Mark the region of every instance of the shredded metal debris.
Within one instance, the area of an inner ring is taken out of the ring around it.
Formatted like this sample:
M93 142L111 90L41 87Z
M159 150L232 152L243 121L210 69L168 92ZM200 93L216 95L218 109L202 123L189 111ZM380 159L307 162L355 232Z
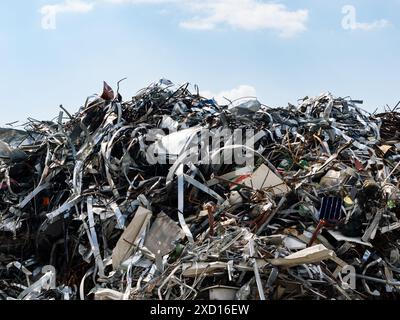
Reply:
M290 105L286 108L270 108L253 99L242 99L222 105L189 91L189 84L178 87L165 78L143 90L127 102L105 82L103 95L90 97L74 116L63 108L55 121L39 121L31 119L20 129L0 129L0 300L76 299L115 300L144 299L177 300L208 299L266 300L289 299L388 299L400 297L400 190L400 114L394 109L381 114L370 114L359 107L362 101L334 97L330 94L300 100L298 106Z

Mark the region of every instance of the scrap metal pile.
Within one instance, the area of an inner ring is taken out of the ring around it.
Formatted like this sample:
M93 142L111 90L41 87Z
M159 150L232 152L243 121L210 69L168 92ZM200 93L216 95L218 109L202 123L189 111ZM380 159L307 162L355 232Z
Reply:
M84 106L73 116L64 109L54 121L29 120L23 130L0 129L0 299L94 299L98 300L157 299L183 300L206 299L391 299L400 297L400 190L400 114L394 110L378 115L369 114L358 107L361 102L334 97L330 94L300 100L298 106L290 105L286 108L270 108L253 99L242 99L223 106L188 90L188 85L177 87L167 80L162 80L141 91L127 103L105 83L103 95L89 97Z

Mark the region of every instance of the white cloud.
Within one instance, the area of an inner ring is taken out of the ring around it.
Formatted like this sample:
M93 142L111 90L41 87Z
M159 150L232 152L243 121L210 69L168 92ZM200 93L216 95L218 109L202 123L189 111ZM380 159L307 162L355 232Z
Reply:
M217 93L214 93L210 91L201 91L201 95L207 98L213 98L220 104L228 104L229 102L228 100L232 101L236 100L240 98L249 97L256 97L257 95L256 89L254 87L247 85L241 85L231 90L228 90Z
M51 5L45 5L39 10L43 14L47 14L51 12L55 14L64 13L86 13L93 10L94 6L94 2L89 2L78 0L65 0L65 1L57 4Z
M283 37L290 37L307 30L306 26L309 14L307 10L290 10L284 5L279 3L256 0L204 0L200 1L196 0L94 0L92 1L107 3L114 5L125 4L143 5L170 4L192 16L180 23L180 27L188 29L207 30L215 29L220 26L228 26L233 28L251 31L256 30L273 30ZM95 3L79 0L66 0L61 4L43 6L42 10L51 7L56 8L58 13L65 12L87 12L93 9Z
M284 37L288 37L293 36L307 29L306 24L308 20L308 10L303 10L289 11L285 5L276 3L264 2L253 0L219 0L215 1L202 1L200 2L188 1L189 8L197 15L194 17L181 23L181 27L192 29L213 29L221 25L227 25L233 28L251 31L265 29L274 30Z
M103 0L103 1L114 4L122 4L126 3L137 4L155 4L174 3L184 2L187 0Z

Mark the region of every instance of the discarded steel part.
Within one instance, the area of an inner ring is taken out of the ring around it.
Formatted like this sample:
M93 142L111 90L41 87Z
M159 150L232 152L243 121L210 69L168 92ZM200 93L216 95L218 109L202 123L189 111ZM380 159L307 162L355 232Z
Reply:
M153 223L149 231L145 241L144 246L154 254L162 257L171 252L176 246L176 242L184 237L184 233L181 228L178 227L176 223L163 213L161 211Z
M372 249L373 245L369 242L363 242L361 238L353 237L348 237L344 235L338 231L334 230L328 230L328 233L334 237L336 241L344 241L350 243L354 243L359 244L365 246L371 247Z
M251 239L249 241L249 252L252 262L258 290L260 300L265 300L265 297L263 285L261 280L259 271L257 261L255 258L255 252L254 241L255 240Z
M130 257L134 250L137 249L138 244L137 240L141 233L145 231L150 220L152 213L151 211L141 207L139 207L135 214L134 218L119 239L116 246L113 251L112 257L113 265L114 269L117 269L123 261Z
M270 260L270 263L275 266L288 267L305 264L319 263L320 262L334 257L334 252L328 249L322 245L315 245L315 246L301 250L297 252L287 256L284 258L279 258Z
M206 210L207 208L208 214L209 223L210 229L210 236L214 236L214 220L215 208L210 204L208 204Z
M227 263L221 262L203 262L199 263L191 263L183 264L182 267L184 271L182 272L182 276L187 277L197 277L201 275L212 275L214 271L221 270L227 270Z
M122 300L123 298L123 294L115 290L109 289L97 289L94 293L95 296L94 300Z
M194 241L192 233L187 225L183 214L184 210L184 201L185 183L185 179L183 173L183 165L181 165L178 169L178 216L181 227L184 232L190 243L194 243Z
M244 181L244 184L256 190L261 190L270 191L275 194L278 195L284 194L290 191L290 190L282 179L270 169L265 165L261 165L253 174L252 176Z
M104 84L103 92L101 96L101 98L107 101L112 100L114 99L115 95L113 90L105 81Z
M212 300L224 300L222 301L230 300L234 300L237 292L239 288L226 286L218 285L219 286L215 286L208 288L202 289L204 290L208 290L209 292L209 299Z

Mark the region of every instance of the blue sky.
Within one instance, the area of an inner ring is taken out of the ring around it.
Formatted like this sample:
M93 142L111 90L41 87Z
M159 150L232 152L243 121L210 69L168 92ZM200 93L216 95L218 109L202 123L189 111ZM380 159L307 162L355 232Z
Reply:
M101 92L103 79L114 86L119 79L129 77L122 85L122 95L127 99L143 87L164 77L178 83L188 82L198 85L206 95L236 97L240 95L255 95L265 104L272 106L283 106L307 95L312 96L328 91L338 96L351 96L355 99L364 99L366 109L372 111L387 104L394 106L400 98L399 88L400 82L400 0L377 1L365 0L328 1L324 0L274 1L248 0L48 0L2 0L0 4L0 108L1 112L0 125L17 120L24 120L29 116L39 119L49 119L58 115L60 103L73 113L82 105L88 95ZM350 11L342 12L344 5L350 5Z

